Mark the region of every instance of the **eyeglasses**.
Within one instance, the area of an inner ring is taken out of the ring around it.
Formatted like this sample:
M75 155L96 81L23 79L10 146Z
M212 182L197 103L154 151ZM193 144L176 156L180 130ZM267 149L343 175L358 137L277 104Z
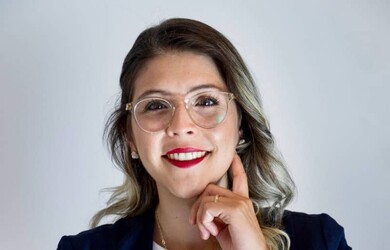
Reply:
M202 92L188 98L184 98L185 107L191 119L197 126L208 129L213 128L224 121L227 113L230 101L234 99L234 95L232 93L217 91L209 91L205 92ZM175 111L175 105L173 102L163 98L155 97L148 97L133 103L126 103L126 111L131 111L139 127L143 130L151 133L163 130L169 127L173 118Z

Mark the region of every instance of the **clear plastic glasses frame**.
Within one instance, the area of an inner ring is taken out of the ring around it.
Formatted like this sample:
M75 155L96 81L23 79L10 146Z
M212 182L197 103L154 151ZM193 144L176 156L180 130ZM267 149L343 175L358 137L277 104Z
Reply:
M185 107L189 116L194 123L201 128L210 129L215 127L224 121L225 118L228 111L230 101L234 99L234 95L232 93L219 91L205 91L194 95L184 99ZM174 101L159 97L147 97L135 102L127 103L125 109L131 112L136 122L140 128L146 132L152 133L164 130L169 127L175 114L177 104L175 105Z

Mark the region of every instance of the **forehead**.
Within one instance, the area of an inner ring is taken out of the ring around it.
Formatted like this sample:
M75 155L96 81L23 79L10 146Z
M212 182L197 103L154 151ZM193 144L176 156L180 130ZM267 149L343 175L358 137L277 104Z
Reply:
M227 88L220 74L218 69L213 61L209 56L190 52L170 52L158 56L148 61L138 73L134 83L133 101L149 92L162 92L174 95L185 95L194 90L202 90L203 87L208 88L214 88L219 90L226 91Z

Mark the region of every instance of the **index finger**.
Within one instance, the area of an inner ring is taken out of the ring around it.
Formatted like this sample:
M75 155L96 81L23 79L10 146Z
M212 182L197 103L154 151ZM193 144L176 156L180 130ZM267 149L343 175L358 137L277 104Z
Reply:
M233 192L245 197L249 198L249 194L247 178L242 162L238 154L235 154L230 168L230 172L232 177L233 185L232 190Z

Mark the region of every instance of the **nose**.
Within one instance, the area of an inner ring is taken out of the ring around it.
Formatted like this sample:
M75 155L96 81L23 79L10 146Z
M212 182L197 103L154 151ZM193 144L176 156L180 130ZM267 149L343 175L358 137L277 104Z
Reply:
M166 131L169 136L176 136L193 135L195 134L197 130L197 126L196 125L192 120L184 104L182 105L178 105L175 109L171 122Z

